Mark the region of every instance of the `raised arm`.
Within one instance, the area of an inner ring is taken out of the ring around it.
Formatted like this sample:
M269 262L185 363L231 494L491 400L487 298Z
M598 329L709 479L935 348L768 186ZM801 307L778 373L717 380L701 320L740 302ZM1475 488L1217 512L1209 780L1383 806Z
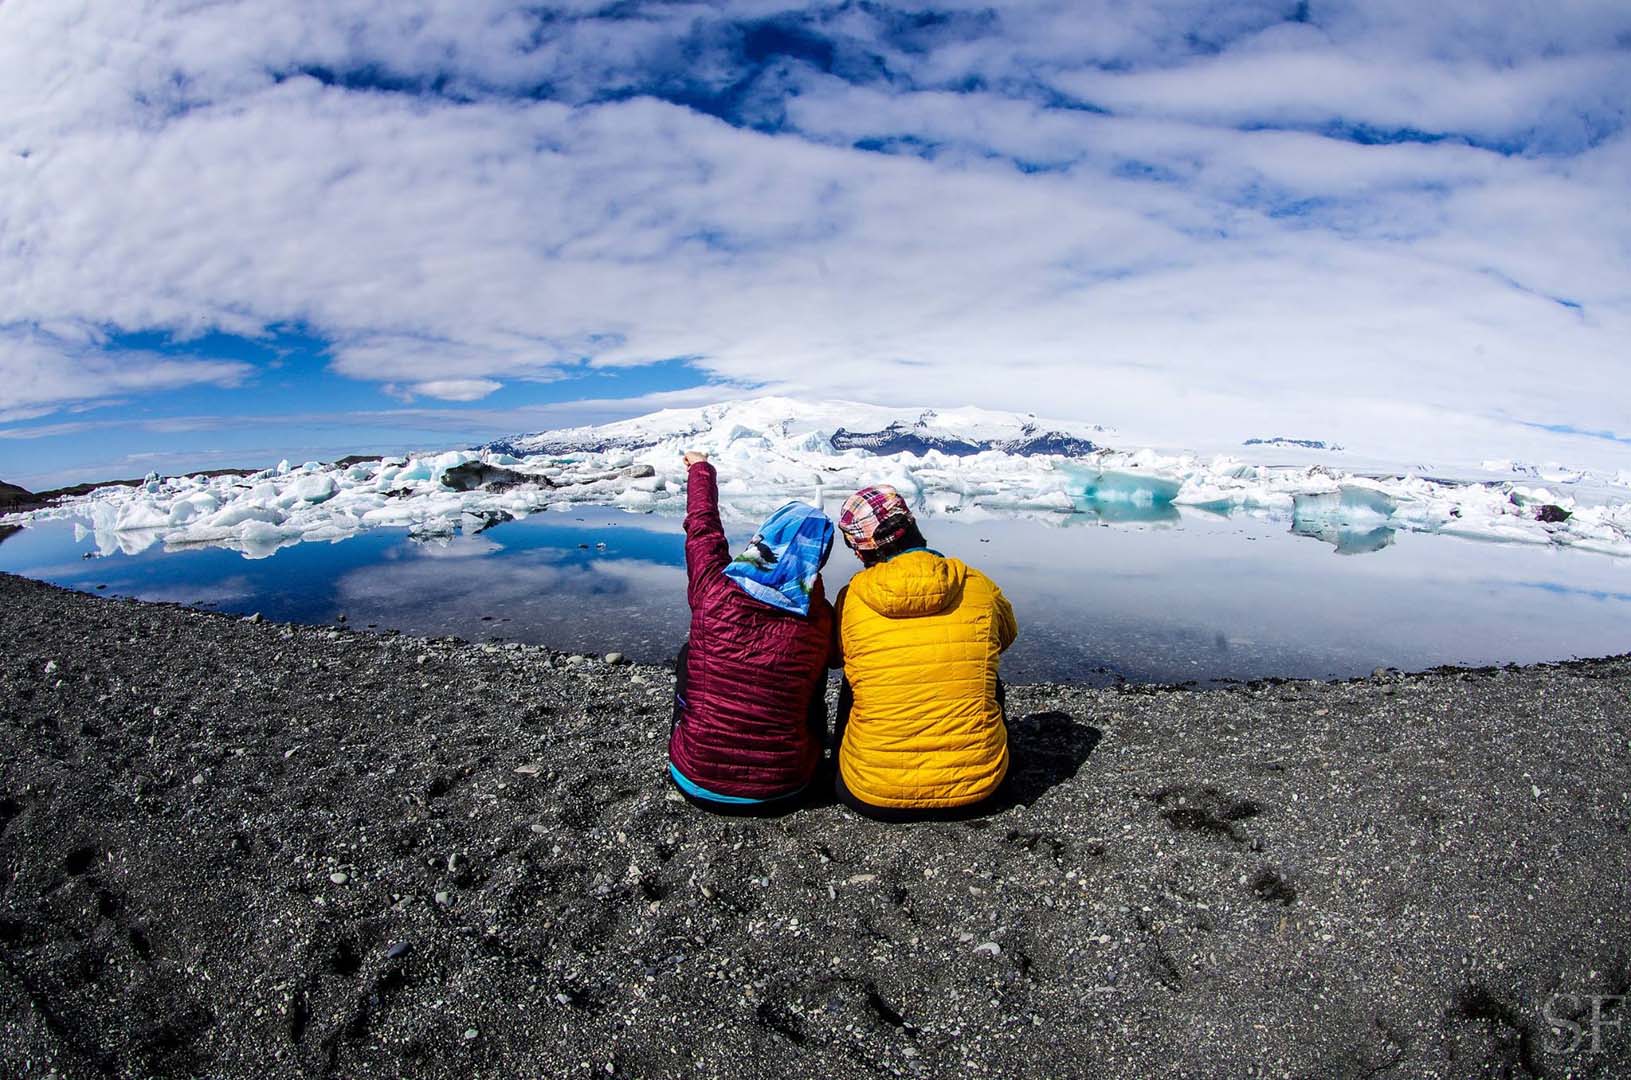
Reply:
M687 512L684 522L685 546L689 594L694 596L702 584L722 572L730 560L729 548L719 515L716 471L706 458L698 454L688 453Z

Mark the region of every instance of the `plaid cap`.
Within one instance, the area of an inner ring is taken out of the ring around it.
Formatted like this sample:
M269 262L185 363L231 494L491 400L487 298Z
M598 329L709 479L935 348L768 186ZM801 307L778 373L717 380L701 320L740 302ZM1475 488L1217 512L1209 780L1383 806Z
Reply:
M869 551L884 547L903 536L914 525L914 518L905 500L896 489L888 485L877 485L861 489L846 499L838 519L838 527L849 547L858 551Z

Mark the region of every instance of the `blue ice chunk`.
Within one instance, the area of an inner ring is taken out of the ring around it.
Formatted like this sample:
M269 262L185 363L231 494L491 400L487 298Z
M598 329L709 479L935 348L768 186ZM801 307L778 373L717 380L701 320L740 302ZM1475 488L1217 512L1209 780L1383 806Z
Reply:
M1397 501L1386 493L1365 487L1344 485L1334 492L1293 494L1293 522L1365 524L1392 517L1397 507Z
M430 463L422 459L412 459L411 465L404 468L395 475L394 480L398 483L406 481L425 481L430 479L432 474L432 467Z
M1088 504L1130 504L1136 506L1166 506L1172 503L1182 487L1182 481L1175 478L1132 470L1094 470L1083 474L1083 486L1079 497Z

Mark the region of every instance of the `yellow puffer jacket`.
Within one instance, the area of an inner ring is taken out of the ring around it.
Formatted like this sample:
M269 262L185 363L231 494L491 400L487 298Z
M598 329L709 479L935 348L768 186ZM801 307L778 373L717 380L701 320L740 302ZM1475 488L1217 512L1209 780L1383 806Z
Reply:
M838 759L843 779L853 796L871 805L902 808L948 808L974 803L991 794L1006 776L1009 760L1003 715L996 696L999 656L1016 638L1017 626L1011 606L992 580L958 560L920 549L858 572L841 597L840 649L854 698Z

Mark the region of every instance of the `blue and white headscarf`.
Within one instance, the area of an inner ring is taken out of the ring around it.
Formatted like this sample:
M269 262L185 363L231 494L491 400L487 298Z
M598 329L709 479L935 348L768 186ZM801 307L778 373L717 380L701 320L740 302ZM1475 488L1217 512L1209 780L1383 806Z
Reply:
M820 509L795 500L783 506L768 518L744 550L725 568L724 573L752 597L775 607L803 616L809 615L811 590L831 550L834 537L834 525Z

